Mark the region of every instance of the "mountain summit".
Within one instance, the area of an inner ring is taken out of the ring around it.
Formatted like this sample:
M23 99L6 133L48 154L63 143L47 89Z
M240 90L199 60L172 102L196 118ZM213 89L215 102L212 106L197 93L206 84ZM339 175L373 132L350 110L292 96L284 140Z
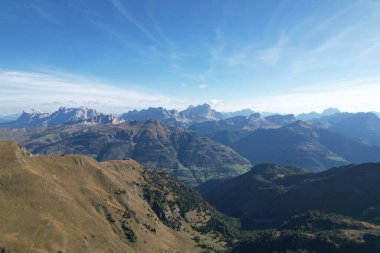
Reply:
M18 119L14 121L1 124L0 125L1 128L32 128L45 127L55 125L71 124L80 123L118 123L122 122L115 117L116 116L99 113L94 109L90 109L82 106L77 108L71 108L61 107L56 111L52 113L46 113L34 109L26 110L25 109Z
M173 126L177 126L186 127L192 124L196 123L212 121L218 120L223 118L222 113L215 111L217 110L212 109L210 105L206 104L195 106L190 106L186 109L182 111L174 110L170 110L160 107L156 108L152 107L138 111L138 110L129 111L129 112L122 114L120 118L127 121L137 121L144 122L148 120L158 120L166 124Z
M208 104L201 104L203 105L194 106L190 106L185 110L181 111L180 114L181 115L187 120L193 123L197 123L201 122L219 120L223 118L223 117L222 113L216 111L216 110L212 109L210 105Z

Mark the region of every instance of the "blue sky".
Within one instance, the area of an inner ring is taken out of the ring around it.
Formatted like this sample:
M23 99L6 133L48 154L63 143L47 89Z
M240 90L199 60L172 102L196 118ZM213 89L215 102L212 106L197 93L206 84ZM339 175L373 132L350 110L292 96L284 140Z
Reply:
M170 108L184 108L190 104L209 103L219 110L227 111L249 108L259 111L290 112L320 111L327 107L337 107L347 111L380 111L380 21L380 0L248 0L244 1L222 0L209 1L203 0L184 1L180 0L146 1L108 0L57 1L39 0L1 0L0 5L0 114L12 113L31 107L47 111L55 109L61 105L70 106L85 105L106 112L121 112L134 108L142 108L150 106L162 106Z

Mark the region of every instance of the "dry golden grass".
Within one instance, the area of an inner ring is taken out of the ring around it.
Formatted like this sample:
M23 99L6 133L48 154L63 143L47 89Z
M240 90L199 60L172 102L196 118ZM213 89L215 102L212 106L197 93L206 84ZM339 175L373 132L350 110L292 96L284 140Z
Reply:
M148 252L199 252L192 238L199 233L192 230L190 226L185 224L185 228L178 232L162 224L143 197L141 188L143 168L137 163L131 160L125 161L115 161L99 163L90 158L82 156L50 156L46 157L38 156L30 156L24 152L13 142L0 142L0 246L11 252L93 252ZM125 221L137 235L137 242L131 242L126 239L121 229L122 213L127 207L136 213L136 218ZM155 233L148 230L144 223L156 229ZM106 213L110 214L115 222L108 222ZM114 194L121 189L125 194Z

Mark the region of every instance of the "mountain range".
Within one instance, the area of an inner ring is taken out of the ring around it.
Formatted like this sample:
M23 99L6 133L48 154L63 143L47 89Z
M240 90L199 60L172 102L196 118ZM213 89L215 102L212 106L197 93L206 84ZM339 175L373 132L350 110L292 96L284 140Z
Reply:
M300 120L305 121L309 121L315 119L317 119L324 116L329 116L338 113L340 113L340 110L336 108L328 108L326 109L320 113L314 112L306 113L302 113L296 116L297 119Z
M311 123L318 127L324 128L332 131L337 132L343 135L355 138L364 142L372 144L380 144L380 120L376 114L372 113L338 113L328 116L320 117L322 118L312 120Z
M35 156L18 147L15 143L1 141L0 146L0 208L0 215L3 219L0 228L0 252L206 252L314 252L318 253L327 252L345 253L363 252L378 253L379 229L375 221L379 219L378 184L380 164L364 164L333 169L322 173L310 174L299 168L265 164L257 166L241 176L216 183L211 188L209 182L200 187L206 197L221 209L239 217L244 223L220 213L206 202L194 191L182 185L165 173L147 169L132 160L97 162L91 158L77 155L53 156ZM316 211L301 212L311 209L321 209ZM246 230L248 226L256 230Z
M136 122L127 122L116 125L109 124L87 125L80 124L75 125L57 126L35 129L0 129L0 138L16 141L24 146L34 154L53 154L57 155L70 154L82 154L90 156L99 161L114 160L119 160L131 158L150 168L168 171L177 178L189 185L196 185L210 179L236 176L248 170L250 166L250 162L228 147L209 139L176 127L170 127L158 121L151 120L144 123Z
M259 129L232 144L232 147L240 154L247 158L255 164L264 163L277 163L281 165L291 165L298 166L310 169L314 171L321 171L333 167L351 163L376 162L380 161L380 146L370 145L362 142L328 130L316 127L310 124L300 121L278 128L266 129Z
M32 109L30 110L24 110L20 116L16 120L0 124L0 128L34 128L45 127L54 125L71 124L82 123L91 124L98 124L96 123L104 124L109 123L116 124L121 122L118 118L112 115L108 115L100 113L93 109L89 109L85 107L74 108L70 108L60 107L58 110L52 113L47 113Z
M342 113L335 109L327 109L317 117L306 122L296 120L298 116L274 114L264 117L257 112L247 116L237 116L225 119L226 114L215 111L207 104L189 107L184 111L168 110L161 107L129 112L118 116L99 113L95 110L83 107L75 108L62 108L52 113L45 113L34 110L24 111L16 121L0 124L0 137L17 141L28 147L32 152L62 154L75 153L91 155L99 160L120 159L131 157L148 166L167 170L188 184L195 185L215 177L222 171L221 177L236 175L244 171L248 163L243 157L248 158L252 164L271 162L283 165L294 165L317 171L351 163L372 162L379 161L380 129L380 120L374 113ZM166 134L165 137L152 133L151 129L158 128L153 131L160 132L164 129L172 129L172 126L182 128L181 135L196 136L197 144L188 148L192 151L202 145L204 152L210 145L219 147L212 150L210 159L196 157L183 159L183 153L189 153L182 147L189 137L176 139L172 139L171 134ZM150 122L149 130L150 136L132 131L134 140L127 143L117 134L111 125L117 126L125 121L130 122L122 126L122 132L127 130L123 128L141 129L135 126L149 126L144 122ZM84 126L96 126L97 124L105 126L89 130ZM225 144L235 150L239 155L232 150L217 143ZM231 173L228 168L239 168ZM144 143L146 152L140 152ZM222 163L228 157L227 167ZM162 123L152 124L152 119ZM236 113L248 113L247 109ZM203 139L197 135L208 137ZM139 146L134 143L138 139ZM47 128L39 130L35 128Z
M226 145L230 145L236 141L248 135L252 132L258 129L267 128L275 128L280 126L265 119L259 113L255 113L249 116L238 116L231 118L214 121L204 122L190 125L188 128L189 130L197 133L211 138L217 141Z
M2 123L14 121L21 115L17 114L12 114L10 115L0 115L0 123Z
M223 118L223 114L212 109L210 105L206 104L195 106L190 106L186 109L182 111L172 110L168 110L164 108L160 107L156 108L152 108L152 107L138 111L136 110L130 111L121 115L120 118L126 121L137 121L144 122L148 120L158 120L166 124L176 126L181 126L185 127L191 124L195 123L211 121L219 120Z
M147 169L132 160L98 162L91 158L77 155L53 156L34 156L12 142L0 141L0 215L2 222L0 228L0 251L5 253L12 252L186 252L317 252L347 253L362 252L374 253L379 251L380 228L376 223L380 218L378 194L380 190L378 182L380 174L380 164L361 164L332 169L322 173L309 173L296 167L283 167L271 164L263 164L240 176L215 183L211 188L209 182L199 188L208 200L222 210L240 219L235 219L222 214L203 200L199 194L178 182L165 173Z

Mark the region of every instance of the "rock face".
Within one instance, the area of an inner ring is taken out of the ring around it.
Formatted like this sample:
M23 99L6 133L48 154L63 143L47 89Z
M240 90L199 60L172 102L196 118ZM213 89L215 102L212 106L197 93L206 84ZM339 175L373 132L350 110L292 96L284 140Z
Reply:
M93 157L99 161L118 160L130 158L134 159L148 167L168 171L177 178L189 185L196 185L210 179L236 176L248 170L250 166L250 162L231 149L210 139L179 128L169 127L158 121L148 121L144 123L134 122L128 122L117 125L83 125L59 126L37 129L24 130L4 129L0 130L0 138L17 141L33 153L40 154L84 154Z
M168 125L175 126L187 127L191 124L195 123L219 120L223 118L222 112L220 113L211 108L209 104L202 104L204 105L191 106L186 109L182 111L172 110L168 110L161 107L144 109L139 111L135 110L122 114L120 118L127 121L135 121L144 122L148 120L158 120Z
M33 109L29 110L24 110L18 119L14 121L1 124L0 125L1 128L32 128L45 127L55 125L75 124L82 123L91 123L95 124L102 123L100 124L107 123L117 124L121 122L119 119L112 115L108 115L100 113L93 109L89 109L85 107L73 108L69 108L61 107L56 111L52 113L46 113L38 111Z
M176 110L168 110L164 108L160 107L156 108L150 107L151 108L140 110L141 111L136 110L130 111L121 115L120 117L122 120L129 121L135 121L144 122L150 120L158 120L168 125L181 126L185 123L182 117L178 111Z
M209 205L195 192L183 186L165 174L145 169L134 161L113 161L99 163L88 157L71 155L65 156L30 156L11 142L0 142L0 215L1 219L0 234L0 252L7 252L148 252L203 252L192 238L196 236L207 244L207 247L215 251L223 250L223 243L213 243L206 233L196 232L192 227L208 226L209 219L216 214Z
M202 104L204 105L192 106L188 107L187 109L180 112L180 115L188 121L192 123L197 123L201 122L219 120L223 118L223 117L222 113L220 113L211 108L209 104Z

